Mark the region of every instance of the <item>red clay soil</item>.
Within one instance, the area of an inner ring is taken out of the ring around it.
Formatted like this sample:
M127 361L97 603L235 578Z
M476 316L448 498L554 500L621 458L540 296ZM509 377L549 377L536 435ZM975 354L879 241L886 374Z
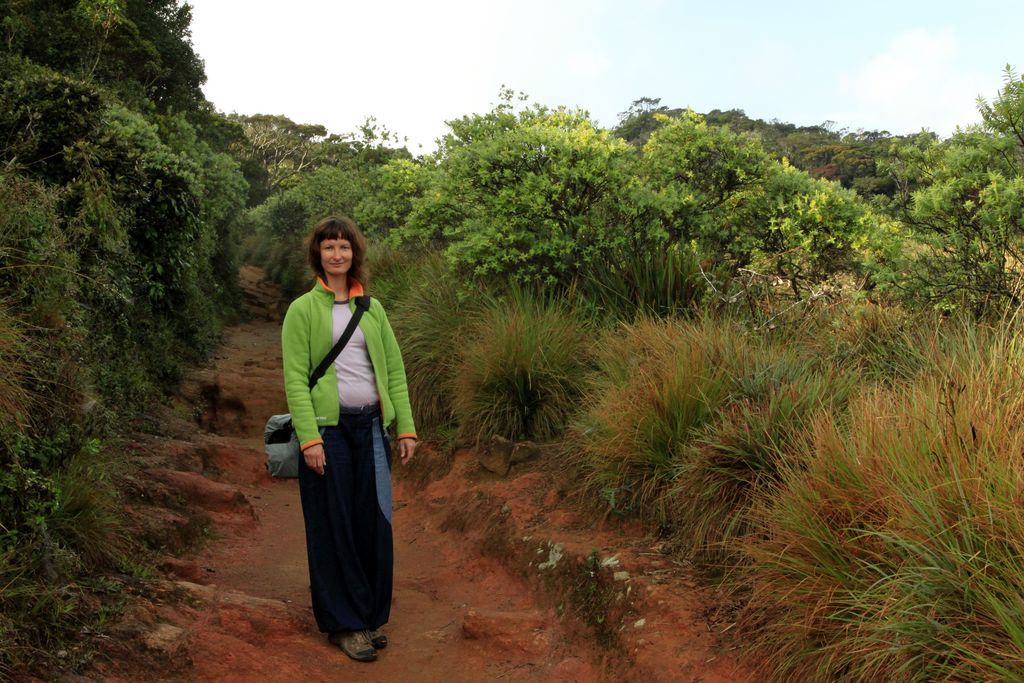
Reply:
M271 480L263 467L262 428L267 416L286 411L280 375L279 309L273 289L261 283L259 271L242 271L247 300L257 320L229 329L214 364L191 374L176 407L161 412L161 436L140 437L135 448L141 467L128 505L142 532L159 536L169 552L160 565L165 576L136 599L91 673L77 680L138 681L582 681L753 681L756 677L739 662L734 646L705 615L712 598L639 529L592 519L573 505L570 486L545 452L500 477L485 470L471 449L448 454L427 443L406 471L396 464L394 499L396 573L391 622L384 629L391 642L374 663L354 663L318 633L311 616L302 519L296 482ZM206 539L199 551L176 556L198 536Z

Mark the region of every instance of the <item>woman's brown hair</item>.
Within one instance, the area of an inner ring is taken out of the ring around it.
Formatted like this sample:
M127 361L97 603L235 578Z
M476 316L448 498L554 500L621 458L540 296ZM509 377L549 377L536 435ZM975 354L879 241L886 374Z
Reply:
M328 216L318 223L309 239L308 246L308 262L317 275L326 282L327 277L322 265L320 254L320 245L324 240L333 239L346 239L351 246L353 254L348 276L360 282L364 287L368 284L369 272L365 264L366 242L364 237L355 222L346 216Z

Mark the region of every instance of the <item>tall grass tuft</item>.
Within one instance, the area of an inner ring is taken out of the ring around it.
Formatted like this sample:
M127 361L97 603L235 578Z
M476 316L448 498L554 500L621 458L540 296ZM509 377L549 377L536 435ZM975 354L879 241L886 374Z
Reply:
M728 378L728 395L715 407L714 416L693 438L692 447L686 449L676 465L670 493L670 520L675 533L692 558L707 564L722 562L731 552L730 541L749 533L753 524L749 516L751 504L763 496L770 496L778 483L780 470L805 460L807 431L815 415L822 411L841 416L856 385L857 376L820 363L798 347L750 341L757 346L753 362L748 368L735 367L736 374Z
M387 270L380 278L388 287L405 291L394 303L386 302L390 319L401 348L409 385L410 396L418 430L425 434L435 434L454 425L452 388L459 351L466 338L468 325L483 304L481 299L460 297L458 288L452 286L443 256L439 252L422 257L407 273L408 283L399 287L389 282L395 274Z
M128 546L123 520L118 511L112 472L114 465L108 455L100 454L101 444L93 439L56 475L56 505L50 524L56 537L61 539L61 544L78 555L87 566L102 569L112 569L122 559Z
M453 408L458 421L460 437L470 440L479 440L493 434L512 439L549 439L561 433L578 405L591 364L591 331L588 323L568 304L523 290L515 290L504 299L491 299L469 328L469 334L458 351L459 359L453 382Z
M801 330L805 338L814 340L821 352L830 356L838 366L857 371L868 380L890 384L909 381L919 374L929 363L928 351L934 345L937 326L940 321L936 316L911 313L897 306L881 306L865 303L832 306L823 312L826 317L810 328Z
M111 476L124 463L104 453L98 441L90 440L50 475L25 465L34 458L34 450L54 447L38 439L31 441L21 438L9 462L0 467L0 679L34 662L55 659L54 643L72 644L82 639L82 628L95 627L102 616L95 612L99 603L118 603L117 586L103 576L122 572L131 544L124 531Z
M23 425L33 400L33 394L25 387L30 376L29 345L21 327L0 301L0 367L4 368L0 375L0 433L5 428L12 428ZM0 445L0 456L4 448ZM5 459L0 457L0 463Z
M416 281L421 269L422 253L398 249L376 242L371 242L368 246L368 251L366 259L370 273L370 283L369 292L389 309L408 296L412 287L416 285ZM438 283L431 283L434 287Z
M786 469L775 496L762 499L751 518L762 522L743 546L751 561L747 573L752 596L741 620L774 680L951 680L976 681L1024 679L1024 471L1024 352L1017 327L981 331L967 326L945 333L933 356L931 368L911 384L872 389L850 403L848 422L821 413L811 427L810 460Z
M707 291L707 284L701 274L698 256L688 246L675 244L662 249L644 249L622 254L609 269L601 272L587 271L579 276L575 284L578 295L590 305L596 308L601 318L630 321L642 316L662 317L694 314Z
M606 501L614 512L645 511L665 521L662 494L675 475L678 464L692 446L693 437L714 418L717 405L728 395L732 368L750 361L749 350L739 328L706 319L690 322L644 318L632 324L622 324L606 332L600 340L599 368L572 429L587 487Z
M817 410L841 410L856 383L856 374L841 372L816 354L814 345L779 342L719 318L704 317L691 321L645 319L613 329L603 337L600 367L574 430L580 445L580 461L588 487L618 512L636 511L672 529L691 558L708 563L723 559L729 539L749 532L748 512L753 499L771 490L783 460L800 459L805 431Z

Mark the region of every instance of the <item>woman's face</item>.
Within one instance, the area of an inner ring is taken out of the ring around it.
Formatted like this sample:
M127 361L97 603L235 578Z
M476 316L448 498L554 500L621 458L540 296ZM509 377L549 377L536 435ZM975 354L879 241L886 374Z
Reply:
M325 239L320 244L320 256L322 268L328 277L339 277L347 274L352 264L353 251L350 242L346 239L339 238L335 239Z

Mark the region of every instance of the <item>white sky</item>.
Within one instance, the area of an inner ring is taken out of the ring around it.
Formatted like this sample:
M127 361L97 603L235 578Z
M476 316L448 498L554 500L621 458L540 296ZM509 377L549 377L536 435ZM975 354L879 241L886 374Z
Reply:
M503 84L528 94L533 102L584 107L604 126L615 126L618 114L641 96L660 97L662 105L700 110L740 108L755 117L807 125L832 120L840 127L906 133L926 128L943 135L976 120L975 98L994 96L1001 85L1004 64L1024 70L1024 2L977 0L973 2L874 0L840 4L806 0L783 3L743 0L719 3L652 0L613 3L608 0L480 0L341 2L245 0L193 0L193 45L206 64L206 96L224 112L283 114L300 123L323 123L333 133L351 132L369 115L407 139L412 153L432 151L446 120L491 109Z

